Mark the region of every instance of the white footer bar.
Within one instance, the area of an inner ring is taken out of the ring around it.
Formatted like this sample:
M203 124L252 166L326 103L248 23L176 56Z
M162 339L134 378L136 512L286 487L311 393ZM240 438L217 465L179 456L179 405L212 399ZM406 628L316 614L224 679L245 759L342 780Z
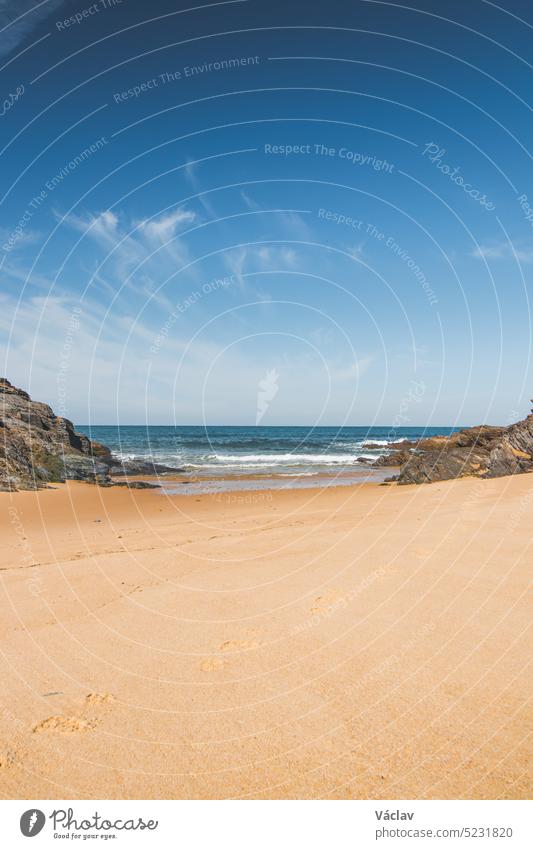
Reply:
M190 847L196 849L286 849L309 849L365 849L370 846L385 847L494 847L522 849L533 846L532 803L525 801L249 801L114 801L48 801L0 801L3 846L59 847L67 842L86 845Z

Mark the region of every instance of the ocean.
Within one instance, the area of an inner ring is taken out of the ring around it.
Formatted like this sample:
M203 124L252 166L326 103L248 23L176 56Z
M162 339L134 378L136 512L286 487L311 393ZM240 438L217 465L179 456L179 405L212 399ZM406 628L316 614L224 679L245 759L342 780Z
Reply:
M125 459L149 459L160 464L182 468L194 484L189 493L241 489L264 489L272 486L272 480L267 484L264 479L275 477L275 487L316 486L316 476L320 475L320 485L348 484L356 481L382 479L391 473L386 469L372 470L372 463L378 457L389 452L391 443L404 439L415 441L424 437L449 434L459 428L441 427L299 427L225 426L126 426L77 426L78 430L95 440L106 445L119 457Z

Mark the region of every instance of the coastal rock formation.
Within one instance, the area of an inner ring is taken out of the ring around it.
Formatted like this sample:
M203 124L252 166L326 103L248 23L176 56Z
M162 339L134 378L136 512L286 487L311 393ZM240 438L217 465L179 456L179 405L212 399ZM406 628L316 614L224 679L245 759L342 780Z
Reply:
M398 451L395 444L393 452L387 455L383 455L379 457L374 461L373 466L380 467L388 467L392 466L397 467L401 466L408 462L411 457L412 444L410 444L410 448L403 448Z
M490 452L503 436L504 428L496 428L481 426L457 432L448 437L435 437L419 441L415 446L413 453L401 467L399 478L399 484L416 483L423 483L466 476L483 476L487 474Z
M465 429L451 435L424 439L413 445L405 458L405 449L390 456L381 465L398 465L398 459L402 460L398 484L426 483L466 476L489 478L533 471L533 414L525 419L508 427L479 426Z
M105 486L114 485L113 476L118 476L123 479L120 485L139 489L153 487L158 484L129 480L129 476L177 473L181 470L143 461L122 461L114 456L108 448L75 431L73 424L67 419L55 415L51 407L44 403L33 401L26 392L13 386L8 380L0 378L0 490L36 489L47 487L50 483L77 480Z
M109 466L109 473L114 476L143 475L147 475L151 476L158 475L183 473L185 469L166 466L149 461L137 459L135 460L120 460L110 455Z
M533 470L533 414L530 414L527 418L507 428L501 440L492 450L488 468L487 477L496 477L504 475L525 472Z
M104 460L110 453L104 447L92 442L85 436L76 432L71 421L56 415L48 404L32 401L28 393L13 386L7 379L0 379L0 490L35 489L45 487L51 482L61 482L67 479L80 480L107 485L111 482L107 464Z

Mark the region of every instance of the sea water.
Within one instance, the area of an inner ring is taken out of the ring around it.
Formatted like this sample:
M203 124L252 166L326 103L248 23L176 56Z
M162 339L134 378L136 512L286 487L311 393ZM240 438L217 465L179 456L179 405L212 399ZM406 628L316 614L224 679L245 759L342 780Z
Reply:
M425 437L450 434L459 428L441 427L337 427L185 426L99 425L76 427L90 438L107 445L118 458L147 460L183 470L192 487L188 492L221 491L238 488L265 489L265 478L275 478L275 486L316 486L317 475L321 485L344 484L361 480L382 479L391 472L381 467L379 472L371 467L376 458L390 453L392 443L407 439L412 442Z

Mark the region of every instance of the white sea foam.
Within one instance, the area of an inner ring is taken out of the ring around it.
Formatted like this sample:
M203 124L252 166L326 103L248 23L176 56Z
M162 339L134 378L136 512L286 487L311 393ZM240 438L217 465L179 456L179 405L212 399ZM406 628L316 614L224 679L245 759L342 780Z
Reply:
M391 445L391 440L375 439L362 440L359 444L362 446L375 445L386 447Z
M248 453L215 453L205 454L189 453L171 454L167 452L157 453L153 452L144 454L136 453L125 453L117 454L118 458L124 461L140 460L184 468L188 470L220 470L224 469L243 470L312 467L335 467L358 466L361 460L374 461L379 454L384 452L374 453L354 448L353 453Z
M335 465L352 465L357 462L357 458L375 459L375 455L362 452L355 454L315 454L311 453L257 454L213 454L206 457L204 462L187 463L185 465L204 466L259 466L316 465L328 466Z

